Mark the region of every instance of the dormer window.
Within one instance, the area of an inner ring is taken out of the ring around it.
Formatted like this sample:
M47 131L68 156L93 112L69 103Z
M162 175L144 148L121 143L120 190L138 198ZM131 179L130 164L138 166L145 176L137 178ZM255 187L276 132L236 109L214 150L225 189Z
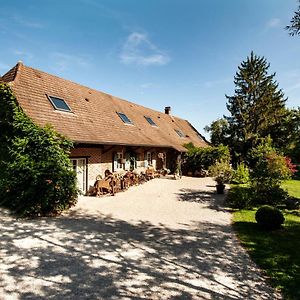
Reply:
M156 126L157 128L157 125L150 117L144 116L145 118L151 126Z
M117 112L118 115L124 123L129 124L133 124L133 122L128 118L126 114L119 112Z
M182 138L185 137L185 134L181 131L177 129L174 129L175 131L178 135L178 136Z
M60 98L51 96L47 96L49 100L55 109L61 111L67 112L71 112L71 107L70 109L69 105L65 102L66 101Z

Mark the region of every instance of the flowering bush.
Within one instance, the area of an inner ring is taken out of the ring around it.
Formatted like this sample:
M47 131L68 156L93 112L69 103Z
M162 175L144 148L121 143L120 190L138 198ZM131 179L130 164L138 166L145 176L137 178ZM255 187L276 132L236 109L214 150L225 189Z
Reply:
M287 166L290 171L291 175L293 175L297 172L297 168L295 164L293 164L291 158L287 157L285 157L286 164Z
M258 204L272 204L281 202L285 201L287 197L287 193L282 190L280 186L282 181L290 178L292 174L291 170L288 168L285 157L278 154L274 151L265 154L259 158L251 174L251 187L253 188L255 197L255 202Z
M232 169L228 161L219 161L210 167L209 168L209 175L213 177L215 177L215 181L220 185L224 184L225 183L229 183L232 175Z

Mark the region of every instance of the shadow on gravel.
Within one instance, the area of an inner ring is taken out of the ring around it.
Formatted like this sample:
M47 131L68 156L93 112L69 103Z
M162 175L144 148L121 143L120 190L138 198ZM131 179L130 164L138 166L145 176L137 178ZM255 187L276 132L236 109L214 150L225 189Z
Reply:
M180 193L177 194L179 202L180 201L194 202L202 204L207 204L207 207L218 211L226 211L230 212L233 210L224 206L224 201L226 194L224 195L220 195L218 194L214 191L206 191L195 189L182 189L181 188Z
M155 226L147 222L141 222L135 225L103 215L88 215L82 210L75 213L60 217L34 220L15 220L0 213L2 218L1 223L0 256L4 259L0 263L0 294L10 296L17 295L16 299L175 299L274 299L269 289L262 283L262 279L245 264L245 255L241 253L232 235L230 226L220 226L208 223L197 223L187 230L181 229L172 229L162 226Z

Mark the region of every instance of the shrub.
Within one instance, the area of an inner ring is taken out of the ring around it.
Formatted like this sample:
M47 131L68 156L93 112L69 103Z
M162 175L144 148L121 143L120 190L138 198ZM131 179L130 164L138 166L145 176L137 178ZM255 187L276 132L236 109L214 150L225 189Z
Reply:
M276 208L271 206L266 205L261 207L256 211L255 218L258 224L264 229L268 230L272 230L279 229L284 222L285 221L284 217L282 213L279 209Z
M296 172L297 174L297 167L294 163L293 165L291 158L287 157L285 157L285 159L287 167L290 171L291 176L295 175Z
M286 199L285 204L287 209L290 210L298 210L299 208L299 199L295 197L290 197Z
M259 205L264 204L274 205L282 203L285 203L288 198L289 198L288 192L284 190L279 186L274 186L256 185L255 187L251 186L251 188L253 192L252 200L253 204Z
M225 161L218 161L213 165L209 167L209 175L215 177L216 182L219 184L229 183L232 175L232 170L230 165L229 162Z
M252 191L249 187L243 186L233 186L228 192L226 199L226 204L230 207L239 209L248 208L252 206L252 200L253 194L252 196Z
M68 208L75 204L77 199L76 175L73 170L68 156L72 143L48 126L44 127L40 127L32 122L21 109L18 105L16 100L8 86L0 83L0 165L1 169L0 178L0 191L1 197L0 204L8 208L18 215L26 217L33 216L42 216L52 214L57 214L63 210Z
M278 154L273 150L265 153L257 157L257 162L251 174L251 186L255 192L256 200L255 198L256 203L261 204L277 204L284 201L287 197L287 193L280 188L282 181L290 178L291 172L287 165L285 157Z
M230 161L230 155L229 150L227 146L209 147L202 148L193 146L195 145L189 143L184 146L189 150L185 154L183 158L182 170L186 174L189 172L195 173L196 171L207 170L210 166L214 164L218 161Z
M236 170L233 171L231 182L235 184L244 184L249 183L250 179L250 174L249 169L244 163L240 163L239 165L238 163Z

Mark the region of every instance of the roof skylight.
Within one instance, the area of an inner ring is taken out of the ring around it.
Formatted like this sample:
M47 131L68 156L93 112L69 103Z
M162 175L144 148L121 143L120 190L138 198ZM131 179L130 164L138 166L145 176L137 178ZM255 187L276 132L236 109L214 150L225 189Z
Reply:
M71 112L71 108L69 106L65 101L65 100L62 99L57 97L49 96L48 97L48 98L55 109L58 110L67 112Z
M182 138L185 137L185 134L181 131L177 129L174 129L175 131L178 135L178 136Z
M144 116L145 118L151 126L157 126L157 124L149 117Z
M133 122L128 118L126 114L119 112L117 112L117 113L123 122L127 124L133 124Z

